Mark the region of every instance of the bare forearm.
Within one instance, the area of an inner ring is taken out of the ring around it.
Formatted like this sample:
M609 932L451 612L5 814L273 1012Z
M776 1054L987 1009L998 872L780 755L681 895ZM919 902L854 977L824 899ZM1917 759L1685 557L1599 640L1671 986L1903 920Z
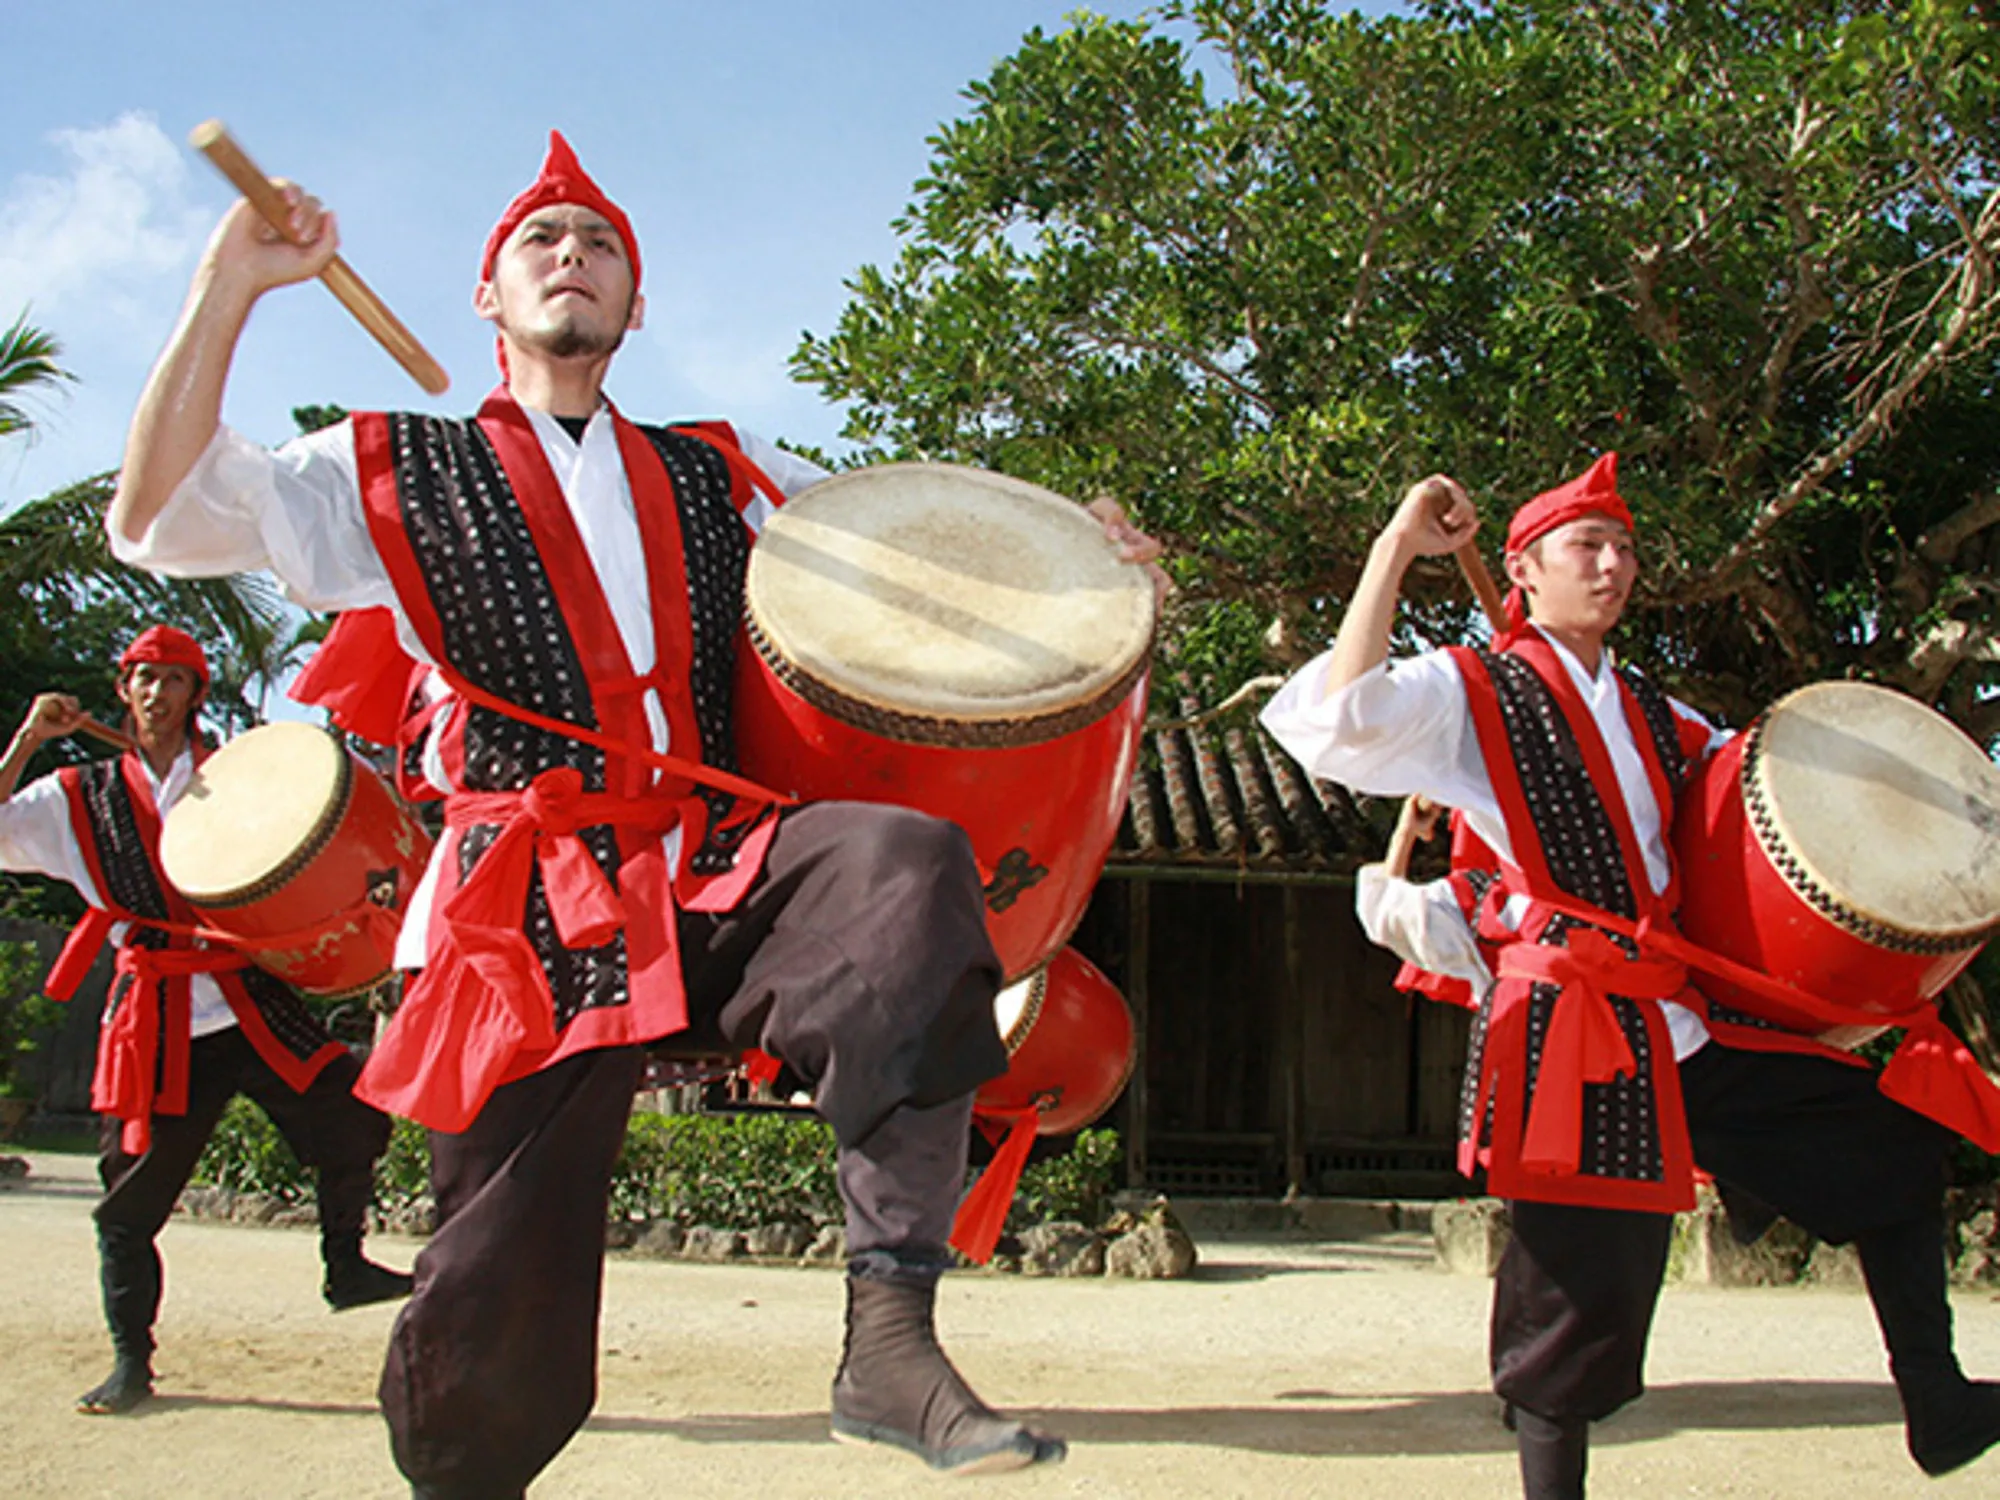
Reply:
M24 726L15 735L9 744L4 759L0 759L0 805L10 800L18 788L27 765L43 741Z
M143 391L130 428L124 462L109 514L111 528L128 542L140 539L212 440L219 425L223 392L234 351L256 294L206 264L197 275L181 317Z
M1323 692L1329 695L1366 675L1387 659L1403 579L1415 554L1394 531L1379 535L1373 545L1339 630L1323 680Z

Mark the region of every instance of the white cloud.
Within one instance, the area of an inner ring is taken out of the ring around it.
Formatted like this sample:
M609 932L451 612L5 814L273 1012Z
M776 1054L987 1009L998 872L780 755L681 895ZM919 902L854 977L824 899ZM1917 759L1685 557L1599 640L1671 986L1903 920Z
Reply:
M204 241L215 212L194 202L186 157L150 114L131 111L103 128L55 130L46 138L64 157L61 176L21 175L8 185L0 212L0 314L30 307L41 326L62 326L67 336L85 323L110 324L155 311L163 297L177 302L185 285L185 274Z

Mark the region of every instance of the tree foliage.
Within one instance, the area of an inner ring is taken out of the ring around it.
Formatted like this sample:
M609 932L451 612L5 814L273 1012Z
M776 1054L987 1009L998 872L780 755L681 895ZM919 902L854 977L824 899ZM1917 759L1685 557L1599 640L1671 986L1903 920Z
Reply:
M2000 212L1995 170L2000 34L1965 0L1894 6L1821 0L1434 2L1413 16L1368 19L1297 0L1173 0L1145 23L1081 17L1057 34L1035 32L968 93L969 111L937 132L891 267L862 266L836 329L800 344L794 370L851 406L847 434L873 456L947 458L1013 472L1082 498L1112 492L1173 546L1180 590L1168 644L1176 688L1213 701L1248 673L1294 663L1329 635L1375 530L1407 482L1441 468L1469 480L1491 520L1612 448L1640 519L1647 571L1623 644L1696 702L1739 720L1798 682L1847 672L1893 682L1943 706L1990 741L2000 729L1991 602L2000 451L1991 440ZM1433 642L1477 634L1461 584L1437 567L1412 581L1409 628Z

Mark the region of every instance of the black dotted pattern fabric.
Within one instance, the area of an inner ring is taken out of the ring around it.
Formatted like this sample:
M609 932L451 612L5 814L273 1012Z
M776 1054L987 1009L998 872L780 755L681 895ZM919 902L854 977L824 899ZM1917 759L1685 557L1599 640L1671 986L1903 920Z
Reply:
M150 853L142 838L129 791L116 759L96 762L81 769L80 782L86 814L107 889L103 894L115 907L149 919L168 920L172 917ZM236 972L278 1044L300 1060L308 1059L328 1042L329 1035L291 987L262 970L251 968ZM154 949L167 947L168 935L158 929L141 927L128 931L127 944ZM129 991L131 978L121 975L106 1003L113 1012Z
M1637 910L1613 822L1586 770L1580 748L1556 698L1528 663L1516 657L1483 655L1481 660L1494 684L1509 745L1552 878L1559 889L1615 915L1636 919ZM1581 1175L1658 1182L1665 1168L1652 1081L1651 1041L1640 1005L1615 995L1610 1000L1639 1068L1633 1077L1584 1087ZM1493 997L1490 991L1473 1027L1460 1110L1460 1131L1469 1139L1476 1125L1482 1143L1490 1139L1491 1118L1474 1121ZM1558 987L1542 983L1532 989L1527 1022L1527 1081L1531 1099ZM1541 941L1563 947L1579 923L1559 915L1549 922ZM1605 934L1629 955L1637 956L1635 945L1613 934ZM1648 716L1656 739L1661 727Z
M670 428L640 428L664 462L675 492L682 536L693 645L690 683L703 763L734 772L738 768L733 729L733 694L750 540L733 500L729 466L709 442ZM745 828L718 829L736 801L730 794L700 787L696 792L710 807L709 828L702 846L688 856L692 872L711 876L731 869Z
M475 422L397 414L390 421L401 516L440 622L447 661L474 685L538 713L592 730L600 728L581 659L526 520L491 444ZM731 499L728 465L706 443L668 428L643 428L673 483L682 533L694 644L690 681L703 761L733 770L732 718L735 645L749 545ZM604 752L489 710L472 708L464 725L467 790L520 790L544 770L566 765L580 770L590 791L606 790ZM568 949L560 942L538 872L531 881L523 927L547 974L560 1028L585 1009L626 1004L629 998L624 936L596 948ZM579 832L608 878L616 885L619 857L614 829L599 824ZM470 873L498 830L489 826L467 829L460 845L460 879Z

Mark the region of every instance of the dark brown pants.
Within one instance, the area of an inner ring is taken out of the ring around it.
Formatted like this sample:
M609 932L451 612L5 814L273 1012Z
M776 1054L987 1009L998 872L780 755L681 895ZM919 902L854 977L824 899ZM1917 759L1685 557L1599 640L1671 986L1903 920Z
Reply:
M1711 1041L1680 1064L1683 1095L1696 1162L1729 1188L1743 1192L1835 1244L1857 1239L1870 1272L1869 1289L1895 1355L1893 1326L1917 1327L1926 1342L1951 1326L1941 1278L1907 1271L1875 1251L1879 1243L1902 1246L1938 1219L1951 1136L1943 1128L1879 1094L1873 1072L1820 1057L1748 1051ZM1642 1393L1645 1349L1671 1236L1672 1216L1532 1203L1513 1204L1514 1233L1496 1278L1490 1349L1495 1391L1515 1405L1548 1417L1599 1420ZM1905 1318L1885 1317L1885 1304L1916 1298L1923 1307Z
M119 1353L141 1357L149 1353L162 1290L162 1269L155 1241L228 1103L237 1093L247 1095L267 1114L303 1165L315 1169L323 1256L358 1250L372 1190L372 1164L386 1146L391 1126L387 1116L351 1096L359 1068L352 1057L335 1058L303 1093L296 1092L260 1057L239 1028L232 1027L191 1042L188 1109L183 1115L154 1114L150 1149L136 1158L121 1149L121 1122L108 1116L101 1119L99 1173L107 1191L95 1210L105 1315Z
M807 1082L836 1134L851 1256L940 1263L962 1180L971 1091L1007 1065L991 1012L1000 972L985 931L980 883L967 841L955 826L899 809L833 802L796 809L783 819L761 876L731 913L683 916L680 930L694 1041L763 1048ZM431 1138L440 1229L416 1262L416 1290L393 1331L380 1391L398 1465L425 1496L487 1498L518 1494L568 1441L593 1406L608 1185L641 1066L641 1048L584 1053L497 1091L467 1133Z

